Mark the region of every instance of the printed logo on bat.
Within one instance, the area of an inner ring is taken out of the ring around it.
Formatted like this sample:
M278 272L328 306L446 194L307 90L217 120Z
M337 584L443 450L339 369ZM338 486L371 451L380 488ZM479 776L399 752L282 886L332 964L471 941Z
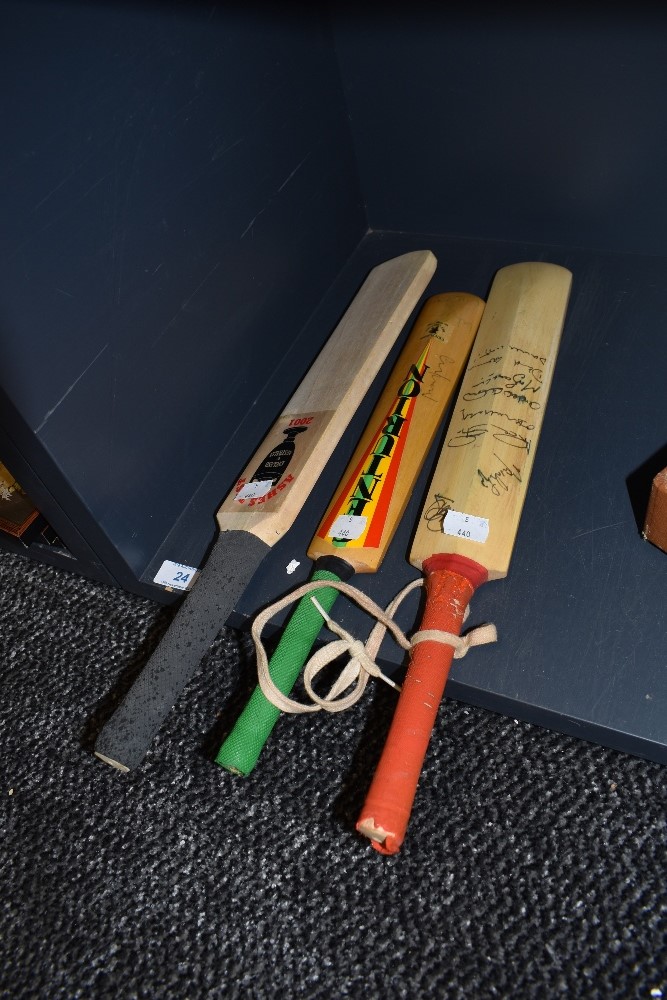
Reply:
M411 366L389 412L382 422L357 466L340 491L316 535L323 539L331 538L333 546L342 548L347 546L377 548L380 543L417 399L421 392L425 374L429 367L426 363L431 345L425 348L417 363Z
M262 505L262 509L273 512L280 507L287 491L292 488L312 451L333 415L331 411L315 412L283 415L274 425L262 446L262 450L257 452L240 477L220 509L229 512L237 512Z

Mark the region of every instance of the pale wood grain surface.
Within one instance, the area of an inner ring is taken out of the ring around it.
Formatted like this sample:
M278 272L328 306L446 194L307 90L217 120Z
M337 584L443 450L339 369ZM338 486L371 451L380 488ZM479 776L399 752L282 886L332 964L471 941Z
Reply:
M217 519L220 530L243 530L251 533L273 546L294 521L358 406L366 393L435 271L437 258L429 251L414 251L382 263L372 270L334 331L264 441L259 447L239 479L248 481L292 420L313 418L306 431L297 438L294 458L272 495L251 505L241 505L236 497L237 487L232 490L219 509Z
M572 279L571 272L561 266L540 262L513 264L497 272L431 483L410 554L410 563L420 569L424 560L437 552L464 555L488 569L489 579L506 577L537 447L567 307ZM443 533L443 522L448 509L488 521L488 536L484 542Z

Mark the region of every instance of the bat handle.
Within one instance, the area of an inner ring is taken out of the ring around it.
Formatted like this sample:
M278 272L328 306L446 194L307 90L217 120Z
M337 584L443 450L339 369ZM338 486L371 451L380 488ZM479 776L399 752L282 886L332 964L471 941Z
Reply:
M219 535L198 581L182 603L171 625L120 704L99 733L95 746L95 756L122 771L128 771L140 765L152 741L184 689L195 673L203 657L233 609L232 590L237 595L243 592L269 548L266 543L245 531L227 531Z
M232 729L219 748L214 762L234 774L244 776L251 773L281 713L279 709L268 700L259 685L254 690ZM289 695L315 643L324 623L324 619L307 594L296 604L269 663L269 670L272 680L283 694ZM317 560L317 567L312 576L312 581L347 581L353 574L352 566L338 558L326 556ZM338 596L336 588L322 588L317 591L318 601L326 612L330 611Z
M415 644L385 745L356 827L359 832L370 839L374 848L382 854L394 854L399 851L407 829L421 771L439 706L442 699L454 651L451 645L432 640L425 640ZM488 579L486 568L463 556L435 555L424 562L426 604L419 631L435 629L460 635L466 608L476 588Z

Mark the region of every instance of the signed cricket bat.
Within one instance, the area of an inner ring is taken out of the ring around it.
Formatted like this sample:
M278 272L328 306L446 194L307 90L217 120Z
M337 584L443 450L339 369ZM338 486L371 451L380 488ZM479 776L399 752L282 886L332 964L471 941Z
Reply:
M411 548L409 562L425 574L426 604L419 631L439 630L459 635L466 607L476 588L486 581L503 578L507 575L542 425L570 292L572 273L558 265L540 262L509 265L497 271ZM453 656L452 646L427 637L415 644L386 743L356 827L384 855L397 853L404 839L422 766Z
M425 302L329 506L306 552L316 562L312 580L349 580L354 573L376 573L403 514L419 474L464 369L484 308L483 300L471 294L453 292L433 296ZM218 751L216 762L234 774L249 775L281 713L257 686L238 720ZM291 691L323 626L323 618L307 594L296 604L268 666L274 682L285 695ZM335 588L321 588L316 595L320 604L329 612L339 594Z
M429 251L416 251L388 260L373 269L279 417L217 512L218 537L198 580L183 601L170 627L126 696L98 736L94 752L101 760L126 772L139 765L158 730L268 552L294 522L355 411L373 381L435 271L437 258Z

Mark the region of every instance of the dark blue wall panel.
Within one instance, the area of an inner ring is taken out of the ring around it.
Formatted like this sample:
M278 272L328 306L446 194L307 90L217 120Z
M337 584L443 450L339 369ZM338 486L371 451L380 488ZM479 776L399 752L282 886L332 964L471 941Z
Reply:
M480 5L473 2L465 6L394 3L380 17L346 12L336 17L336 40L370 221L373 229L443 234L473 238L530 241L635 253L664 253L667 246L667 200L664 195L667 155L664 100L667 89L667 15L647 12L644 5L561 5L535 10L514 4Z
M131 571L140 573L230 439L241 433L261 392L266 411L278 410L294 386L277 382L266 391L284 355L366 229L340 83L327 24L317 15L286 6L275 14L263 7L188 4L32 3L0 3L0 58L4 72L0 109L0 385Z

